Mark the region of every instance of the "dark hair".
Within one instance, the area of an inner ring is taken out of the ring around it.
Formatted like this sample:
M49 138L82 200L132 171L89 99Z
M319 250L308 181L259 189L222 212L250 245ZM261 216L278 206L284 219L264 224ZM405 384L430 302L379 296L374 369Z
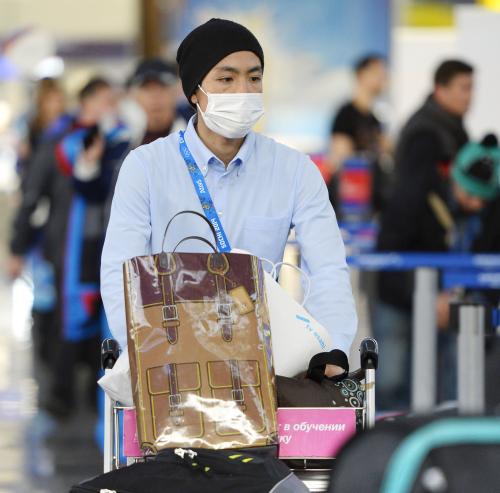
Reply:
M463 61L459 60L446 60L440 64L435 73L434 77L434 81L435 85L440 85L445 86L449 84L454 77L461 74L471 74L474 72L474 68L469 64Z
M97 92L102 89L106 89L111 88L110 82L105 79L101 77L93 77L85 84L79 92L78 97L80 102L89 97L94 95Z
M355 62L354 67L353 67L356 74L358 74L365 69L370 65L373 63L378 62L385 62L385 57L381 55L377 54L370 54L364 56Z
M38 81L35 92L35 114L30 126L32 130L36 132L41 130L47 126L50 122L47 120L47 116L44 112L44 101L49 94L57 92L64 94L63 90L58 80L53 78L44 78Z

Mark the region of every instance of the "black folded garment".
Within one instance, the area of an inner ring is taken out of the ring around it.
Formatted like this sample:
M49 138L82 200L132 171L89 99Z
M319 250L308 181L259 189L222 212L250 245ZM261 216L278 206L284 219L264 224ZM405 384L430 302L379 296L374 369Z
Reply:
M273 491L273 493L304 493L308 491L304 484L296 477L284 463L277 459L275 446L251 449L239 450L171 449L162 450L158 455L144 462L131 465L102 475L73 487L69 493L99 493L103 491L118 493L217 493L226 492L251 493L263 493Z

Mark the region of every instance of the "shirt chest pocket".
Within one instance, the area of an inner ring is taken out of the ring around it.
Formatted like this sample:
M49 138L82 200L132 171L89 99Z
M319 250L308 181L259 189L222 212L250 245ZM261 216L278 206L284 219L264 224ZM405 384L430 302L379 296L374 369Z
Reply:
M275 217L257 216L250 216L245 219L243 234L243 248L249 251L256 256L266 258L275 262L281 260L283 252L288 236L290 228L290 219L286 216Z

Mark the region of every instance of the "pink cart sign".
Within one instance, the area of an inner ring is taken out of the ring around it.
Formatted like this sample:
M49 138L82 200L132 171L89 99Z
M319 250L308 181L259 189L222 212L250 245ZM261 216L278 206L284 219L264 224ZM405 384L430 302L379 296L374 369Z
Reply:
M279 439L279 458L334 458L344 444L348 440L356 433L356 408L278 408ZM123 452L126 457L141 457L143 454L140 448L137 435L136 416L134 409L125 409L123 419L124 426L123 445Z
M140 457L144 455L140 447L138 439L136 419L136 414L135 409L125 409L123 413L123 453L125 457Z
M279 458L334 458L342 446L356 433L356 408L278 408L279 437Z

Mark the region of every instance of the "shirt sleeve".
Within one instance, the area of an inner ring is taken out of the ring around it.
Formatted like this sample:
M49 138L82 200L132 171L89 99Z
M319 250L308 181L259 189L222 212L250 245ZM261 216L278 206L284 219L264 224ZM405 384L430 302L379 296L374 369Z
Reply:
M332 123L331 130L331 134L344 134L354 138L355 134L355 131L352 111L350 111L348 106L343 106L338 112L334 119Z
M329 201L326 186L317 167L308 159L299 173L292 221L301 252L301 266L310 277L311 289L306 308L330 333L333 344L332 349L340 349L348 354L357 329L357 318L343 242L334 211Z
M151 224L148 180L146 168L135 151L127 156L121 168L117 182L111 208L111 212L102 255L101 268L101 292L107 318L112 335L119 343L123 350L127 344L127 336L123 281L123 263L127 260L136 256L147 255L151 253Z

